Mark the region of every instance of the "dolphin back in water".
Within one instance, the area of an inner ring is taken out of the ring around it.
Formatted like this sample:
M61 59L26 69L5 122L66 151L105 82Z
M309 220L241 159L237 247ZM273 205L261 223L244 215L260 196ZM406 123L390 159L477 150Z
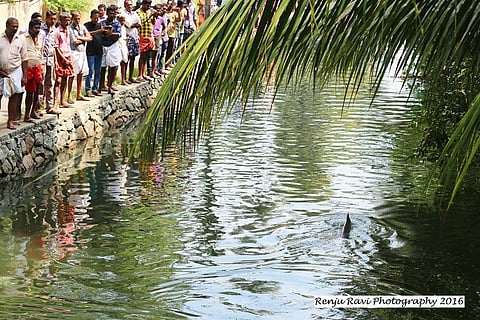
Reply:
M346 220L344 224L342 229L341 236L343 238L349 238L350 233L352 226L352 224L348 213L346 219Z

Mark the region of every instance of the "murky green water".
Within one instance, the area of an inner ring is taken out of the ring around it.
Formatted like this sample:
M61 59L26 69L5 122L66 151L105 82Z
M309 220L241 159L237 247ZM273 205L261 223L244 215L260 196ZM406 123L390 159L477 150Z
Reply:
M134 127L93 139L50 165L47 172L19 181L1 184L0 201L0 319L424 319L475 319L480 313L479 194L471 190L461 195L445 222L437 218L442 211L427 207L422 195L426 168L410 157L415 146L416 132L412 127L413 111L406 102L407 94L400 90L401 82L387 79L373 105L369 107L370 97L367 90L360 90L354 103L341 112L343 87L334 85L314 95L307 85L295 95L289 89L281 93L270 111L270 93L255 100L241 123L240 111L230 117L202 143L196 153L180 159L172 153L156 164L129 162L126 157L134 131ZM467 295L466 310L433 310L319 309L314 306L315 295L448 295ZM352 218L354 228L349 239L340 239L339 233L347 212Z

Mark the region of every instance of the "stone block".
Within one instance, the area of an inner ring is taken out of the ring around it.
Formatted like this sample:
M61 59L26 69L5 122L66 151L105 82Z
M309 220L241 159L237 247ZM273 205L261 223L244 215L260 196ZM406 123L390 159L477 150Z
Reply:
M4 174L12 174L14 170L13 171L14 167L13 166L8 159L5 159L2 163L2 167L1 167Z
M35 133L34 144L35 146L39 146L44 144L44 134L42 133Z
M72 132L75 128L74 123L69 121L68 121L63 124L64 128L62 131L67 131Z
M24 156L22 160L22 163L25 169L28 170L32 169L35 165L35 163L33 159L31 154L27 154L29 155Z
M41 165L45 162L45 158L41 156L36 156L34 160L35 164L37 167ZM53 156L48 154L52 152L49 152L45 155L47 158Z
M53 148L55 144L55 140L54 136L48 134L44 136L44 146L51 149Z
M0 162L3 162L7 157L9 151L6 145L0 145Z
M80 110L76 112L73 118L73 122L75 127L76 128L83 125L88 122L89 116L89 114L84 110Z
M95 127L94 122L90 120L91 121L86 122L83 127L88 137L91 137L95 135Z
M31 153L31 151L34 145L35 141L35 139L29 134L27 134L24 139L25 147L25 153Z
M77 140L84 140L88 138L88 135L83 126L79 126L76 131L76 136Z
M45 153L45 148L42 146L34 146L32 150L32 155L35 156L40 155L44 155Z

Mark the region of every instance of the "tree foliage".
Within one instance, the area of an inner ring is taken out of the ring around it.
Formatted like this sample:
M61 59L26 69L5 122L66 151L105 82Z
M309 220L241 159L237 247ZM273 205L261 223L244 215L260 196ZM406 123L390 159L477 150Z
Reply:
M470 72L470 58L458 66L453 65L445 66L443 72L432 77L428 74L422 75L418 88L416 92L422 103L421 115L419 119L423 128L424 136L418 148L418 155L423 158L435 161L439 157L442 150L446 145L456 126L468 110L476 95L480 90L480 74Z
M367 76L373 80L375 93L383 75L395 65L397 74L404 72L415 74L420 68L433 77L442 73L444 66L459 65L468 57L473 57L466 72L478 73L480 62L480 2L455 0L295 0L246 0L228 2L215 13L187 43L187 48L163 85L147 115L145 123L140 132L137 147L145 156L155 143L157 129L161 129L162 147L183 138L187 132L197 140L222 115L229 112L232 102L245 102L249 95L257 93L266 79L277 87L308 75L319 88L331 77L343 77L353 89L358 88ZM480 145L480 96L477 96L457 126L441 156L435 171L440 172L442 185L453 186L453 196Z
M91 6L92 2L91 0L44 0L45 4L47 8L55 10L57 12L66 11L70 12L75 11L83 11Z

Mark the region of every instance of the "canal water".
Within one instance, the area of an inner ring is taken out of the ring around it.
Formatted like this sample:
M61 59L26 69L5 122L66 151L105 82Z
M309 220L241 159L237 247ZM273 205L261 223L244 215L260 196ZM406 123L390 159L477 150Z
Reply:
M0 319L394 319L475 319L480 313L479 190L469 189L461 194L446 218L441 208L431 203L423 193L428 167L413 157L420 130L416 124L417 103L402 87L401 80L386 77L373 104L367 86L359 90L348 107L342 107L345 87L334 83L323 90L313 91L306 81L295 92L289 87L279 92L273 105L270 90L250 102L245 114L238 108L200 143L196 151L181 157L171 149L163 159L153 163L127 158L139 121L126 128L91 139L74 150L64 153L44 171L19 180L0 184ZM322 295L466 295L466 309L329 309L315 307L315 297ZM348 213L354 227L348 240L338 236Z

